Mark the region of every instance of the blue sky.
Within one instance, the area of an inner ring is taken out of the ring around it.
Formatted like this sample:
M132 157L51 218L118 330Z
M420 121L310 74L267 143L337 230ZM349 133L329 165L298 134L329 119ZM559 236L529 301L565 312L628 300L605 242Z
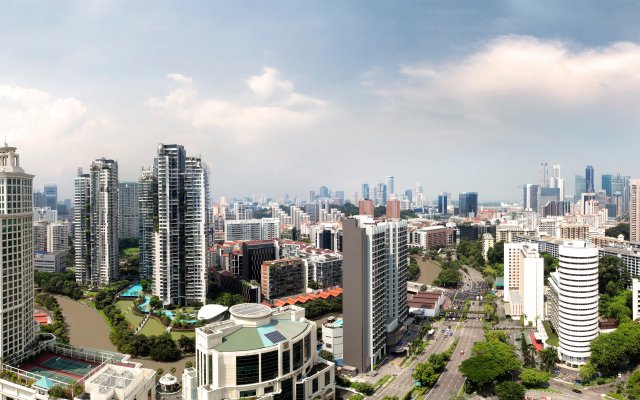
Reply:
M75 169L102 155L119 160L121 180L136 180L141 166L151 164L157 143L181 143L210 164L213 195L265 194L279 198L284 192L305 196L323 184L352 196L364 180L374 184L388 175L395 175L397 192L421 182L431 199L441 192L479 191L481 200L520 199L519 184L537 181L539 162L560 162L571 193L574 173L583 173L586 164L593 164L597 174L612 173L639 176L640 35L640 6L633 2L417 1L393 2L343 1L63 2L1 2L0 26L0 133L21 150L24 166L37 176L37 184L57 182L64 197L70 197Z

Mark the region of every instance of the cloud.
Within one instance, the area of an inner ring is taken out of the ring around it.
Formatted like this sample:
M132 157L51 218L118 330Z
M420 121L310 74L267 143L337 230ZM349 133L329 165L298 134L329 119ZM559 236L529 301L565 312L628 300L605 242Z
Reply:
M494 123L512 111L530 106L539 109L559 108L570 111L605 103L630 109L629 100L635 107L640 101L640 46L634 43L623 42L600 48L574 49L565 42L557 40L543 40L527 36L503 36L492 40L478 50L458 60L435 64L406 65L401 67L396 84L379 86L376 93L384 97L416 102L426 109L433 111L461 113L467 118L490 123Z
M110 140L113 136L115 124L109 117L89 112L89 107L75 97L55 97L44 90L13 85L0 85L0 138L7 141L9 145L17 146L22 155L21 164L28 173L35 174L38 182L55 182L64 187L69 187L77 167L83 165L87 166L92 159L104 155L109 156L114 149L120 147L122 142Z
M323 119L329 115L330 104L323 100L295 92L293 82L281 78L277 69L265 67L260 75L254 75L245 80L250 93L246 101L235 101L205 97L199 93L190 77L175 73L167 75L172 85L169 92L163 98L152 98L147 102L151 107L164 111L197 129L219 129L236 133L233 137L240 141L254 139L264 132L295 127L307 126Z

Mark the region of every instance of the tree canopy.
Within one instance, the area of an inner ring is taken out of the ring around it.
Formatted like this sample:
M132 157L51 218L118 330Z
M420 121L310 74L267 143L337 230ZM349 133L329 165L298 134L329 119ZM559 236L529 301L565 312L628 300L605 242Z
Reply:
M547 384L550 378L551 378L551 374L547 372L538 370L533 368L524 368L520 375L520 379L525 386L530 388L535 387L541 387Z
M487 260L489 264L504 263L504 241L499 241L494 244L494 246L488 250L487 255Z
M625 240L629 240L630 234L630 227L628 223L620 223L614 227L605 230L605 235L611 237L617 237L621 234L623 235Z
M497 385L495 389L497 396L499 400L520 400L524 399L525 394L526 390L524 386L516 382L509 381L505 381Z
M488 385L517 371L521 368L521 363L516 356L512 346L494 338L488 340L475 343L472 349L472 357L462 362L459 368L460 372L472 382L480 387Z
M592 353L591 357L591 361L598 371L606 375L612 375L618 371L625 368L630 364L637 365L640 360L640 324L630 321L620 324L617 330L610 333L602 334L592 341L591 348Z
M625 265L623 259L613 256L604 256L599 261L598 271L599 275L599 292L602 294L615 295L618 291L626 289L630 285L631 281Z

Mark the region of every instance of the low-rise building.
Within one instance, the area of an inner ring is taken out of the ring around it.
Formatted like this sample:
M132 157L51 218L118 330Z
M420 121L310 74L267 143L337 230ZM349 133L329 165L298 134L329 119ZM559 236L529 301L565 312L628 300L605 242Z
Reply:
M518 225L500 225L496 227L496 232L495 241L497 242L502 241L506 243L516 242L516 237L526 235L536 235L536 230L525 227Z
M317 354L317 336L315 323L304 318L304 308L291 306L274 309L261 304L239 304L230 308L231 319L215 323L196 329L196 366L185 370L182 379L182 395L184 400L231 400L249 397L267 400L335 399L335 364L319 358Z
M262 264L261 282L263 299L271 300L283 297L290 296L306 292L308 280L307 275L307 267L303 260L299 258L288 258L271 261L267 261Z
M445 298L444 293L435 291L429 292L420 292L412 296L407 302L409 308L409 312L413 315L423 317L430 317L432 318L440 314L440 309L444 302Z
M337 319L331 317L328 322L324 323L322 327L323 350L333 353L334 361L337 365L343 365L344 361L343 344L344 329L343 328L343 319Z
M54 252L38 251L34 251L34 270L40 272L62 272L66 269L66 265L65 261L67 253L63 251Z
M421 228L415 232L417 244L426 250L442 248L445 247L453 241L453 229L442 226L431 226L427 227Z

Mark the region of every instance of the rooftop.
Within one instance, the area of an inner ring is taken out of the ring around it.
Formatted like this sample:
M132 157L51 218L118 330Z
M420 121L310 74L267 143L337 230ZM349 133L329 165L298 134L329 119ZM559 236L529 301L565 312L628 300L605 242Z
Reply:
M280 341L293 339L303 333L309 324L307 322L284 320L272 320L269 324L256 327L250 327L244 326L232 333L224 337L221 343L214 348L220 352L233 352L253 350L274 346Z

